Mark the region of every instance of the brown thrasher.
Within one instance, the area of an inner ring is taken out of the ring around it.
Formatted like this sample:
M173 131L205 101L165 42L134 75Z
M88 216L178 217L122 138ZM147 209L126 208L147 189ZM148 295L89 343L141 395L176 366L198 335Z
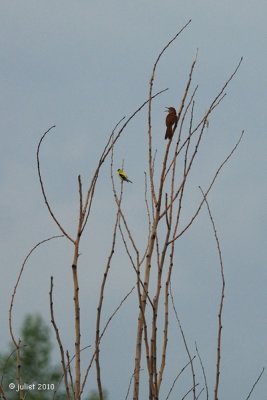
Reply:
M172 139L173 133L173 124L174 126L177 122L177 118L176 111L174 107L166 107L168 111L168 114L166 118L166 125L167 129L166 130L165 139Z

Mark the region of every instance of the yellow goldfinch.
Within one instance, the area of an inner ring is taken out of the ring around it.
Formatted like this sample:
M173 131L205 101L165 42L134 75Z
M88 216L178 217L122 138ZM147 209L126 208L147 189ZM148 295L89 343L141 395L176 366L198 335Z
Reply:
M117 170L119 177L120 177L122 181L124 181L128 182L133 183L132 181L128 179L127 175L123 169L119 169Z

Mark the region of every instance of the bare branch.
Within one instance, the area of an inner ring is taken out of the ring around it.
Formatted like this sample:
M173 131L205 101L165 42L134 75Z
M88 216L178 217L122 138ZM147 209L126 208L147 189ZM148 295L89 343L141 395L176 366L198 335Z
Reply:
M176 127L180 120L185 104L186 99L188 94L192 79L194 69L196 64L197 58L197 53L194 60L195 61L193 61L189 75L189 76L186 87L184 91L184 94L182 98L181 104L178 111L177 116L177 122L175 127L174 128L175 131ZM179 139L178 137L178 141L179 143ZM180 138L180 135L179 136Z
M198 400L199 399L201 394L203 393L204 389L205 388L202 388L196 398L196 400Z
M51 276L50 285L50 290L49 294L50 302L50 306L51 322L55 331L56 337L60 351L61 357L61 361L64 377L64 382L66 391L67 399L71 399L70 395L68 379L67 374L67 370L64 353L64 350L57 325L54 317L53 300L53 276Z
M79 193L79 205L80 203L79 212L79 218L81 219L83 215L82 210L83 212L83 199L82 186L81 177L82 176L78 175L78 179ZM81 226L82 222L81 224L81 221L79 225Z
M150 183L152 199L152 208L156 207L157 200L156 197L154 185L154 161L152 155L153 152L152 147L152 124L151 120L152 100L153 96L152 95L153 89L153 85L155 77L156 69L160 59L164 53L168 48L177 38L190 23L191 21L190 19L168 43L167 43L159 54L154 64L149 84L149 90L148 113L148 137L149 165L149 169Z
M221 278L222 282L221 295L218 316L218 325L217 348L216 371L216 377L214 391L214 400L218 400L218 394L220 378L220 372L221 350L222 327L222 316L225 293L225 282L223 262L221 249L220 247L220 243L217 232L213 216L212 215L210 207L206 197L201 187L200 187L204 200L206 204L210 220L212 224L214 235L216 242L219 259L220 264Z
M133 112L123 125L115 136L114 136L116 128L119 124L125 117L123 118L117 123L110 136L103 152L99 160L99 162L92 179L88 190L86 200L85 200L83 213L86 215L82 229L83 231L87 223L90 213L95 187L98 177L100 169L102 165L117 141L120 137L123 131L127 126L132 119L136 116L149 101L147 100ZM168 89L164 89L156 93L156 94L151 97L155 98L159 95L166 91Z
M43 240L37 243L30 251L27 255L22 264L16 283L14 287L11 299L9 311L9 328L11 337L13 342L16 348L18 345L13 332L12 323L12 312L14 304L15 297L20 280L26 264L29 258L34 251L41 245L49 241L54 239L63 237L63 235L56 235Z
M75 397L75 393L74 384L71 368L71 362L74 358L75 356L71 357L73 358L71 360L70 357L68 350L66 351L67 363L67 369L70 379L70 384L72 391L73 397ZM81 349L81 353L83 350L85 349ZM88 346L85 348L89 347L91 346Z
M173 383L170 389L166 398L166 400L168 400L172 391L173 390L176 383L178 379L184 371L184 370L192 363L190 362L194 360L196 356L195 356L181 369L175 378Z
M0 385L0 393L1 397L3 400L7 400L6 395L5 397L5 393L3 389L2 385Z
M199 361L201 366L202 372L204 379L206 391L206 398L207 400L209 399L209 395L207 381L206 375L203 363L200 355L198 349L197 344L195 341L195 346Z
M241 141L244 133L244 131L243 130L237 142L229 154L225 159L220 165L215 173L213 178L208 188L205 192L205 199L213 186L221 170L231 157L237 148ZM184 234L186 230L190 227L196 218L200 211L205 201L204 198L200 203L197 209L188 223L182 230L179 234L174 237L169 243L171 243L176 240Z
M264 372L265 368L264 366L261 372L256 380L253 385L250 392L249 393L245 400L248 400L250 397L256 386L261 378Z
M105 287L108 275L111 265L111 261L114 254L116 241L117 231L119 220L119 214L117 211L115 225L114 227L112 243L106 266L101 285L99 296L99 300L97 310L96 330L95 341L95 356L96 370L98 387L98 391L100 400L103 400L103 391L101 379L100 355L100 331L101 313L103 305Z
M55 124L54 126L50 127L42 136L38 144L37 151L37 164L39 181L40 183L43 196L45 203L52 218L55 222L60 230L66 238L70 240L73 244L74 242L74 241L64 229L56 217L48 201L44 187L41 173L40 164L40 159L39 155L40 151L40 147L45 137L51 130L51 129L55 128Z
M124 297L121 301L120 303L113 312L108 319L104 327L99 336L99 343L100 343L108 327L112 320L118 312L119 310L130 295L134 289L134 286ZM87 379L89 373L93 362L95 358L96 352L97 351L94 351L89 364L86 370L82 385L80 394L82 395ZM89 347L91 346L87 346L86 348ZM81 350L81 351L85 349L85 348Z
M191 389L187 391L185 395L183 396L181 400L184 400L188 395L189 394L193 391L194 392L196 387L200 384L197 383L196 385L191 388Z
M129 384L126 395L125 400L127 400L129 396L130 390L134 376L134 372L131 376ZM141 369L140 372L144 370L142 369Z
M239 61L237 66L233 72L230 76L226 81L219 92L215 97L211 104L210 105L208 110L207 113L205 113L203 117L197 125L192 132L192 134L196 132L203 123L204 123L205 127L208 123L207 121L209 116L211 113L218 105L226 95L224 92L226 88L232 80L236 74L243 60L243 57L241 57L240 61Z
M70 377L72 393L73 393L73 399L75 396L74 384L73 379L71 369L70 367L72 362L75 358L75 352L74 354L70 359L70 356L68 350L66 352L67 359L68 361L67 366L66 366ZM81 349L81 353L85 350L91 347L91 345L88 345ZM62 374L61 378L58 383L58 387L59 386L61 382L64 377L64 374ZM53 396L53 400L54 399L56 395L56 391L55 391ZM82 395L82 392L81 393Z
M192 379L193 385L191 390L193 391L193 400L196 400L196 393L195 389L197 385L196 384L195 378L195 374L193 362L194 357L191 356L187 343L183 329L176 309L172 292L171 283L170 285L170 292L173 308L179 327L183 340L186 351L189 359L192 375Z

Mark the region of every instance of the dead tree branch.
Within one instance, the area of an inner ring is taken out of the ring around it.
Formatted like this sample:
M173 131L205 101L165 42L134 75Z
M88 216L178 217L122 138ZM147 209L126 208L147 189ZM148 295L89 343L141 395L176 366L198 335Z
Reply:
M250 397L255 388L262 376L265 370L265 368L264 366L261 372L256 380L253 385L248 395L245 400L248 400Z
M51 322L55 332L56 336L56 337L60 351L62 368L64 377L64 381L66 392L67 399L71 399L70 395L68 379L67 372L67 368L65 360L64 350L60 336L59 330L56 323L54 315L53 298L53 276L51 276L50 283L50 290L49 294L50 302L50 308Z
M222 315L224 302L225 292L225 284L224 269L221 249L220 244L213 216L210 208L209 203L201 187L200 189L206 204L213 231L217 247L217 250L219 258L221 277L222 284L221 291L220 302L218 316L218 327L217 346L216 369L216 375L214 391L214 400L218 400L218 395L220 379L220 373L221 351L222 329Z

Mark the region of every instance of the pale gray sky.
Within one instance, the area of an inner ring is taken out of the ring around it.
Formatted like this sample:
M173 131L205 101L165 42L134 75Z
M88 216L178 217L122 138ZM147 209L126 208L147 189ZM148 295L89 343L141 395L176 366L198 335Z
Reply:
M157 1L153 0L119 1L15 1L0 2L0 64L1 196L0 200L1 242L0 316L1 336L0 350L4 350L9 340L8 325L8 309L11 295L20 266L29 249L39 241L58 232L45 207L38 182L36 166L36 146L43 132L55 124L56 128L44 143L41 153L43 173L48 195L56 213L69 231L74 232L78 208L77 175L81 174L85 183L89 179L108 136L120 118L133 112L147 97L149 80L153 64L159 52L172 36L191 18L191 23L162 59L156 75L155 90L170 89L155 100L153 108L154 143L160 150L164 133L164 107L178 104L193 59L198 48L198 61L193 83L198 84L197 112L203 112L243 55L244 60L235 78L227 89L227 96L210 121L210 127L200 152L197 167L193 172L185 215L189 216L200 197L198 185L207 186L216 167L229 152L243 128L246 134L239 148L219 178L209 198L217 225L224 256L226 283L221 381L221 399L244 399L261 369L267 362L266 334L267 328L266 301L267 294L266 249L266 158L267 148L266 125L267 52L266 1ZM216 343L217 314L220 285L219 267L207 211L203 210L198 221L178 244L174 287L178 310L193 353L196 339L207 370L211 394L213 386ZM27 312L40 312L50 322L48 296L50 275L55 275L55 310L67 347L73 351L72 325L71 246L62 238L37 250L27 265L17 295L14 311L14 325L16 332ZM83 239L80 269L80 289L83 324L82 345L93 343L94 323L98 287L111 241L110 232L115 217L108 162L101 173L91 220ZM132 371L134 358L132 351L135 343L136 297L132 296L113 322L102 346L104 363L104 385L108 391L110 400L124 398ZM144 229L143 190L143 173L145 167L147 121L144 109L129 126L121 139L115 152L115 163L120 164L125 159L127 170L135 184L127 187L124 200L130 223L141 244ZM106 317L136 281L121 245L113 265L105 305ZM186 363L186 356L174 322L171 326L170 365L162 394L164 399L176 372ZM266 372L257 387L253 399L263 399L267 392L267 377ZM190 386L186 376L177 388L180 398ZM89 378L90 389L97 385Z

